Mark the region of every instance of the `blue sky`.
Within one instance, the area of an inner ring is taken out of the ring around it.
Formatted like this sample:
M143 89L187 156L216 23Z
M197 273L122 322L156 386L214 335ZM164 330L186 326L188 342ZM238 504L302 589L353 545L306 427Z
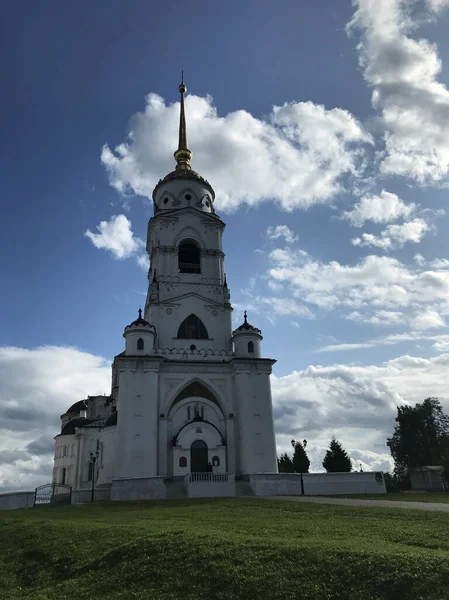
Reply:
M186 110L193 165L216 189L216 210L227 224L224 240L227 272L236 325L246 307L253 323L264 331L264 354L276 359L273 393L279 449L287 449L290 436L307 437L315 469L332 432L350 449L355 461L372 468L390 467L385 438L392 431L395 405L437 394L449 408L447 385L449 297L447 187L449 179L449 57L447 0L313 1L278 3L264 1L212 3L79 2L9 3L0 26L2 44L1 149L4 211L0 255L3 286L0 366L4 448L0 447L0 488L13 488L12 473L22 472L20 485L49 478L51 437L56 433L58 415L82 394L109 392L108 365L123 346L122 331L144 301L147 273L137 262L152 209L148 190L172 168L180 71L184 69L188 91ZM124 214L121 230L113 218Z

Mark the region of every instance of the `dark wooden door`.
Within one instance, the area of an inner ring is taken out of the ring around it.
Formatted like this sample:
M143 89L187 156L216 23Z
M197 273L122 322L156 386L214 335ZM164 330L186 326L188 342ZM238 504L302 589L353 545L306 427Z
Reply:
M201 440L197 440L192 443L190 453L191 451L191 472L207 472L208 460L208 449L207 444Z

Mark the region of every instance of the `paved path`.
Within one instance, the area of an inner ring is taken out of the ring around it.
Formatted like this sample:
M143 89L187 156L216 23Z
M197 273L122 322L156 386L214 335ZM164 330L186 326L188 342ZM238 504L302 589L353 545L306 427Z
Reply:
M408 509L431 511L449 512L449 504L439 503L416 502L406 501L376 500L369 500L349 498L336 498L316 496L266 496L265 499L270 499L323 504L334 504L348 506L383 507L391 508Z

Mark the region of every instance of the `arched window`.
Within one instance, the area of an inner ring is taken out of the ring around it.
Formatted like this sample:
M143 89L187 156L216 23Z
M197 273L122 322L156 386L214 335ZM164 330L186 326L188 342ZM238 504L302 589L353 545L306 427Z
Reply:
M195 315L191 313L181 324L178 330L177 338L184 339L208 339L208 334L206 328L201 320Z
M65 485L66 483L67 469L65 468L62 469L61 480L61 484L63 484Z
M248 344L248 352L250 353L254 353L254 345L253 341L249 341Z
M179 467L187 467L187 458L184 456L183 456L179 458Z
M140 337L137 341L137 350L144 350L144 340L141 338Z
M180 273L201 273L200 250L196 242L191 240L186 240L179 245L178 258L178 269Z
M212 459L212 466L219 466L220 464L220 460L218 456L216 454Z

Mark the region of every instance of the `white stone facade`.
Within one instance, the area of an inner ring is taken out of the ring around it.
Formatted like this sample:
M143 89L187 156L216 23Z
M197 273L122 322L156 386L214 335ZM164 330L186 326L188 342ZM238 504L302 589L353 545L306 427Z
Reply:
M148 292L143 317L139 310L139 318L125 328L125 350L113 360L111 396L90 397L75 404L62 418L61 434L56 435L54 481L71 485L78 498L85 497L93 482L96 489L111 489L111 497L117 499L164 497L164 480L185 476L192 472L230 473L238 477L256 473L278 473L271 398L270 375L274 360L262 358L261 331L247 322L246 313L243 324L233 332L231 322L232 307L225 274L222 238L225 224L214 212L214 191L204 179L190 169L190 153L180 133L180 146L175 154L178 164L175 171L159 182L154 191L154 215L148 224L147 249L150 260ZM97 453L98 457L94 470L91 460Z

